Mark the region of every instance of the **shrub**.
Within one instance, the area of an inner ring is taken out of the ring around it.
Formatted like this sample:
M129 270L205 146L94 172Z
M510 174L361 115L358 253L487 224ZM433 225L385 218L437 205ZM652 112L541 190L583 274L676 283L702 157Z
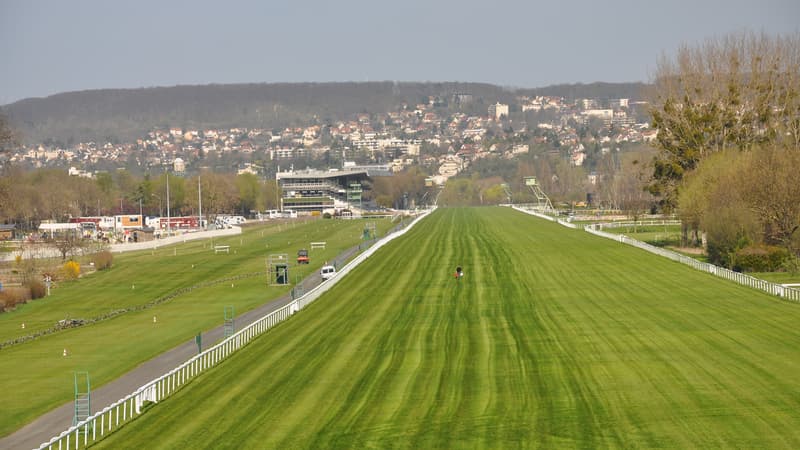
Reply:
M47 290L45 284L41 281L37 280L33 280L28 283L28 287L30 291L31 299L35 299L42 298L46 296Z
M322 217L324 218L322 219L331 219L332 217L330 213L329 212L325 212Z
M751 245L740 249L735 252L733 258L734 269L739 271L748 272L771 272L781 269L784 264L785 260L789 258L789 252L784 248L772 246L760 245Z
M3 310L11 310L19 304L22 304L30 300L30 290L26 287L11 287L9 288L4 288L4 290L0 292L0 302L2 305Z
M800 258L795 255L789 255L784 261L782 265L782 269L787 272L793 275L796 275L800 273Z
M113 261L113 255L109 250L104 250L94 254L92 257L92 261L97 271L108 269L112 267Z
M77 261L70 260L65 263L62 267L62 272L65 279L69 280L78 278L80 274L80 265Z

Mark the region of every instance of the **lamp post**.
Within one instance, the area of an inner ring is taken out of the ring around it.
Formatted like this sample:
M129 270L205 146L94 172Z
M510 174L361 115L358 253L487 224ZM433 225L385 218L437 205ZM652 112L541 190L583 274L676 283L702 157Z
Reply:
M170 204L169 188L169 184L168 171L166 174L166 181L167 203L167 237L171 236Z

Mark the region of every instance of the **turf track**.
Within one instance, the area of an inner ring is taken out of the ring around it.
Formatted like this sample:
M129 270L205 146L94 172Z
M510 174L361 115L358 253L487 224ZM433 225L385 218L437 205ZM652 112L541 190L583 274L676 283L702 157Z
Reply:
M192 241L155 250L116 255L114 267L73 282L61 283L52 296L29 303L12 312L0 314L0 341L53 326L60 318L92 318L120 308L132 308L128 312L90 326L62 330L27 342L0 349L0 436L6 436L37 417L74 399L73 371L89 371L94 390L163 352L194 339L195 335L222 324L224 307L233 305L237 316L279 297L289 291L291 286L266 286L265 259L270 253L287 253L293 258L295 250L311 241L327 241L326 250L312 250L312 264L291 268L292 281L303 278L345 249L359 244L364 224L360 221L327 221L317 220L304 224L271 225L246 229L243 235L215 239L214 243L231 245L231 254L214 254L208 241ZM169 300L144 310L136 308L172 294ZM391 225L387 219L376 222L382 235ZM242 275L247 277L233 281L215 282ZM92 404L95 411L106 405ZM64 429L51 430L54 437ZM68 349L68 357L63 357L62 349ZM27 323L26 329L22 330L19 323ZM213 343L204 340L205 347Z
M101 443L110 448L523 448L538 447L799 448L800 438L800 307L623 245L500 208L439 210L405 237L389 245L314 304ZM454 266L463 265L466 275L459 284L451 276Z

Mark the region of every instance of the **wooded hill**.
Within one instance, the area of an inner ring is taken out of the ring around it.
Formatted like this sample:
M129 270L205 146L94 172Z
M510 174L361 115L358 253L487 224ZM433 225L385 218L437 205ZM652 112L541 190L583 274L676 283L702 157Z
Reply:
M457 109L468 114L486 114L488 105L498 102L513 104L516 96L523 95L549 95L573 98L641 98L642 83L603 83L553 86L535 89L511 89L483 83L427 83L386 81L377 82L238 84L161 87L133 89L107 89L62 93L43 98L26 99L2 107L12 125L22 136L25 143L56 142L65 146L84 141L128 141L139 138L152 129L174 127L201 129L241 127L271 129L350 119L357 113L376 113L396 110L404 103L413 108L417 103L427 103L429 96L438 97L439 106ZM472 102L455 104L455 93L472 94Z

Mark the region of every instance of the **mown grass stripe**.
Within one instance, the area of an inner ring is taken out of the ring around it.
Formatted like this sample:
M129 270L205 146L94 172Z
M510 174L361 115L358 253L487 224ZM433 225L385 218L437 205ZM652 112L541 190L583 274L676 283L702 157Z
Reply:
M107 442L110 447L130 439L159 448L151 436L172 429L155 416L182 428L183 446L289 448L456 448L753 447L794 448L800 445L800 381L797 377L800 330L790 325L800 320L800 308L631 248L506 210L496 209L443 209L374 257L378 259L352 273L326 297L272 331L174 397ZM232 402L241 397L254 397L219 420L170 420L170 411L224 404L206 399L210 395ZM243 387L234 391L209 389L235 375ZM466 276L458 283L451 276L456 264L464 265ZM162 448L176 445L168 437ZM188 438L193 433L201 434L204 440Z

